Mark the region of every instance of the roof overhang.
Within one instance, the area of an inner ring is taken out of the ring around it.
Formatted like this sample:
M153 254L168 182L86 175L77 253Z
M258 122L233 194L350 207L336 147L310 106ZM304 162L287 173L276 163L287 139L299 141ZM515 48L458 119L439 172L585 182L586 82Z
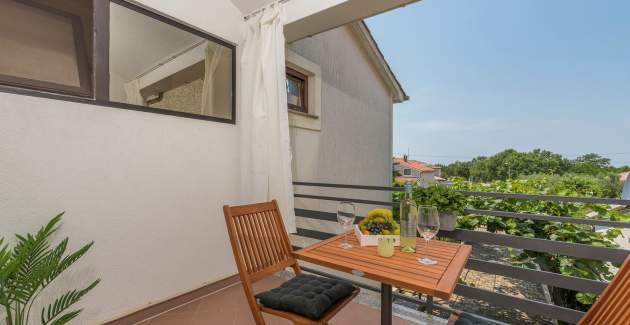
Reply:
M379 72L392 91L392 98L395 103L399 103L409 99L384 57L367 26L362 20L369 17L410 4L420 1L418 0L288 0L284 2L286 18L284 30L286 42L292 42L342 26L350 24L357 32L379 70ZM231 0L246 16L274 2L274 0Z
M291 42L329 30L394 9L419 1L420 0L286 0L284 4L286 16L285 35L287 42ZM231 0L234 5L246 16L270 4L275 2L275 0Z
M285 38L290 42L314 35L329 30L394 9L419 1L419 0L321 0L315 1L311 0L290 0L285 5L287 16L287 22L285 28Z

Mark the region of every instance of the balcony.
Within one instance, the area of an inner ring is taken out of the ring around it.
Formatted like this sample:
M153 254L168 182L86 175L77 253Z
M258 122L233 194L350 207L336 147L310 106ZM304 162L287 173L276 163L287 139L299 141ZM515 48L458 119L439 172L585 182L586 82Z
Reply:
M469 230L457 229L449 232L441 231L439 237L473 244L473 254L468 262L453 296L449 301L435 300L431 297L412 295L402 289L394 293L394 324L446 324L448 316L454 311L467 311L501 323L552 324L559 322L576 323L585 313L581 311L554 304L549 295L549 288L555 287L600 295L607 286L606 282L564 275L535 268L527 268L510 265L509 258L501 260L491 253L508 249L533 251L615 263L622 263L630 251L623 249L594 246L489 232L484 229ZM401 188L300 182L296 182L296 214L299 220L297 234L292 235L293 244L296 249L333 236L331 223L336 221L336 213L303 208L315 206L325 207L327 202L352 201L364 207L379 206L392 207L397 203L374 198L389 197L391 192ZM234 282L216 291L144 321L139 324L157 325L162 324L254 324L241 284ZM333 319L332 324L377 324L379 317L379 285L370 280L346 274L307 263L301 262L304 271L328 277L349 279L364 290L352 303ZM578 224L603 227L630 228L630 223L606 220L590 219L529 213L474 209L467 209L466 213L475 215ZM535 195L512 193L462 192L467 197L488 197L500 200L519 200L597 204L630 205L630 200L602 198ZM254 285L257 292L275 287L291 276L290 271L284 271ZM266 324L289 324L286 320L265 314ZM535 288L545 293L535 298L522 293L528 289ZM483 282L471 283L473 277L493 279L493 285L485 286ZM504 284L497 284L499 278Z
M450 301L433 301L432 297L419 297L406 294L396 294L395 303L419 310L428 310L438 317L447 317L452 310L462 310L507 323L533 323L552 324L556 322L576 323L585 313L581 311L554 304L549 292L550 288L559 288L588 293L599 294L606 288L607 282L560 274L535 268L520 267L511 264L509 256L498 256L497 252L505 252L509 249L554 254L617 264L622 263L630 251L618 248L602 247L490 232L485 229L466 230L457 229L449 232L441 231L438 236L445 239L465 242L473 245L473 253ZM318 183L296 182L296 215L299 219L297 235L293 237L294 243L298 247L331 237L335 228L336 214L330 212L331 202L352 201L364 207L382 206L391 207L397 204L388 199L391 191L400 191L402 188ZM469 208L464 212L473 215L548 222L567 223L597 227L630 228L630 223L592 218L581 218L522 212L512 212ZM630 205L630 200L600 198L462 191L467 197L484 197L499 200L535 201L609 205ZM311 270L322 275L328 271L314 266ZM375 286L363 285L369 290L379 291ZM366 280L354 278L360 284L365 284ZM474 278L482 278L475 284ZM540 291L533 294L531 288Z

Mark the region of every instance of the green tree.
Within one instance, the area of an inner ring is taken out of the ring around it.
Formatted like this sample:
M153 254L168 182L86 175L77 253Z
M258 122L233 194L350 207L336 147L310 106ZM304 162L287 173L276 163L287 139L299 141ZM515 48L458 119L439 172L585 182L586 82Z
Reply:
M581 173L595 175L600 173L604 173L608 172L613 171L613 167L610 163L610 159L601 156L595 153L590 153L585 155L577 157L574 162L571 171L577 173Z

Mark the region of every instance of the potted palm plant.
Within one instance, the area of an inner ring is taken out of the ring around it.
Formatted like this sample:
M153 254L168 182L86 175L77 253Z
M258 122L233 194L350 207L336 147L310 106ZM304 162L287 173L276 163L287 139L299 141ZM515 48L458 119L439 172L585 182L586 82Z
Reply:
M92 242L69 254L66 254L68 238L63 239L55 246L51 246L51 237L58 229L63 213L55 217L46 225L41 228L34 234L16 235L16 244L12 249L4 242L4 238L0 238L0 307L4 308L7 325L29 325L30 312L34 302L42 291L46 288L68 268L83 256L93 246ZM61 325L69 322L80 314L81 309L68 310L100 282L99 278L84 288L70 290L46 306L42 308L40 315L40 322L44 325Z
M440 214L440 230L451 231L455 229L458 215L463 215L467 202L465 196L449 187L441 184L434 184L424 188L418 186L414 191L413 196L418 205L429 205L436 206Z

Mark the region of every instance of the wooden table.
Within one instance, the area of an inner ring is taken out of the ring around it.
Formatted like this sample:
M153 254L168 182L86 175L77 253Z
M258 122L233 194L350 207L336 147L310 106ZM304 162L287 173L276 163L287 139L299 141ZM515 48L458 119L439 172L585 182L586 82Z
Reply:
M422 238L417 238L417 253L402 253L396 246L394 256L389 258L379 257L376 246L369 246L361 247L353 234L347 234L348 241L354 247L345 251L337 246L344 241L341 234L295 252L296 258L309 262L381 282L381 324L388 325L392 323L392 286L407 289L448 300L452 294L459 277L471 252L471 246L462 244L433 240L427 246ZM423 265L418 263L417 258L428 257L439 262L435 265Z

